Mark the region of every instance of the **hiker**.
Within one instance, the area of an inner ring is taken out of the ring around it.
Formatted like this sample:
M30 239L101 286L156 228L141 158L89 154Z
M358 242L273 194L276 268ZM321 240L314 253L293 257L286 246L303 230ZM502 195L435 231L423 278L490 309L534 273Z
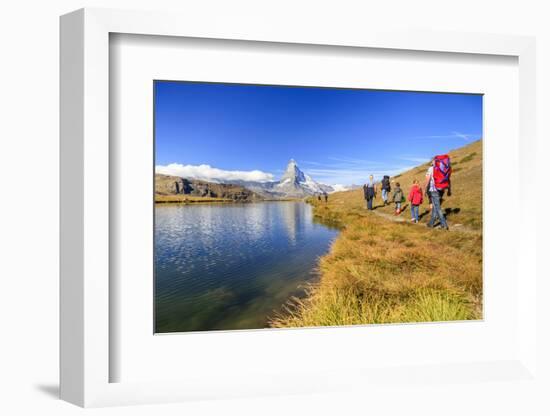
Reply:
M373 177L373 175L369 175L369 181L363 186L364 196L366 203L367 209L369 210L373 210L373 201L376 196L376 189Z
M419 207L423 202L423 195L422 190L419 184L419 181L415 179L411 188L408 196L408 200L411 204L411 221L415 223L419 223Z
M401 205L404 197L403 192L400 187L400 183L398 182L397 181L393 196L393 201L395 204L395 215L399 215L401 212Z
M426 172L426 190L429 195L432 206L431 213L431 217L427 225L428 227L433 228L435 224L436 219L439 219L441 228L448 230L449 228L445 217L441 207L443 194L447 189L447 195L451 197L451 181L450 179L452 170L449 155L440 155L434 157L431 165Z
M328 195L325 191L324 193L324 197L325 203L328 203Z
M321 196L322 195L318 194L318 201L321 201Z
M390 178L388 175L384 175L382 180L381 183L381 194L384 206L389 204L388 200L388 196L391 191Z

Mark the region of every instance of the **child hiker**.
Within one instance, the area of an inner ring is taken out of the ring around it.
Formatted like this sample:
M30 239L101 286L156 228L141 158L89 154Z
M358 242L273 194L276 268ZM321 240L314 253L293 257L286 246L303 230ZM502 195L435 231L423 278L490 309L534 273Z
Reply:
M423 201L423 195L422 190L419 185L419 181L415 179L409 193L408 200L411 204L411 221L418 224L419 218L419 205L421 205Z
M403 200L403 192L400 187L400 183L398 182L397 181L393 196L393 200L395 203L395 215L399 215L401 212L401 204Z

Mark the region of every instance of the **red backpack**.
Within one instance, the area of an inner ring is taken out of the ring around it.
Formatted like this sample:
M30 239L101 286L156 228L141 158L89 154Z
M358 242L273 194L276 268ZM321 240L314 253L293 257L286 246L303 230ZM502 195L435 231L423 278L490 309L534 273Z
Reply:
M433 175L435 187L439 190L443 190L448 188L450 184L451 173L452 173L450 157L446 155L441 155L435 156L433 166Z

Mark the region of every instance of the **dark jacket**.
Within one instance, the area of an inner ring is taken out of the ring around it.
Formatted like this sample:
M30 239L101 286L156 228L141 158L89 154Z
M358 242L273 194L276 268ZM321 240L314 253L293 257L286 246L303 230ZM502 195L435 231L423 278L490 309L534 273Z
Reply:
M386 192L391 192L390 177L386 175L382 178L381 185L382 189L388 191Z
M371 199L375 198L376 193L375 190L375 185L370 183L368 183L363 186L364 196L364 198L368 200Z

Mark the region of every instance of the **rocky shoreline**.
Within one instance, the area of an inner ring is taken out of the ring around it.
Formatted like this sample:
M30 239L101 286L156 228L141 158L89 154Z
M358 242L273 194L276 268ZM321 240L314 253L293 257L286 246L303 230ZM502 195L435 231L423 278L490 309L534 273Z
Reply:
M251 202L264 200L263 197L239 185L214 183L200 180L192 180L175 176L155 174L155 202L187 202L191 203L200 202Z

